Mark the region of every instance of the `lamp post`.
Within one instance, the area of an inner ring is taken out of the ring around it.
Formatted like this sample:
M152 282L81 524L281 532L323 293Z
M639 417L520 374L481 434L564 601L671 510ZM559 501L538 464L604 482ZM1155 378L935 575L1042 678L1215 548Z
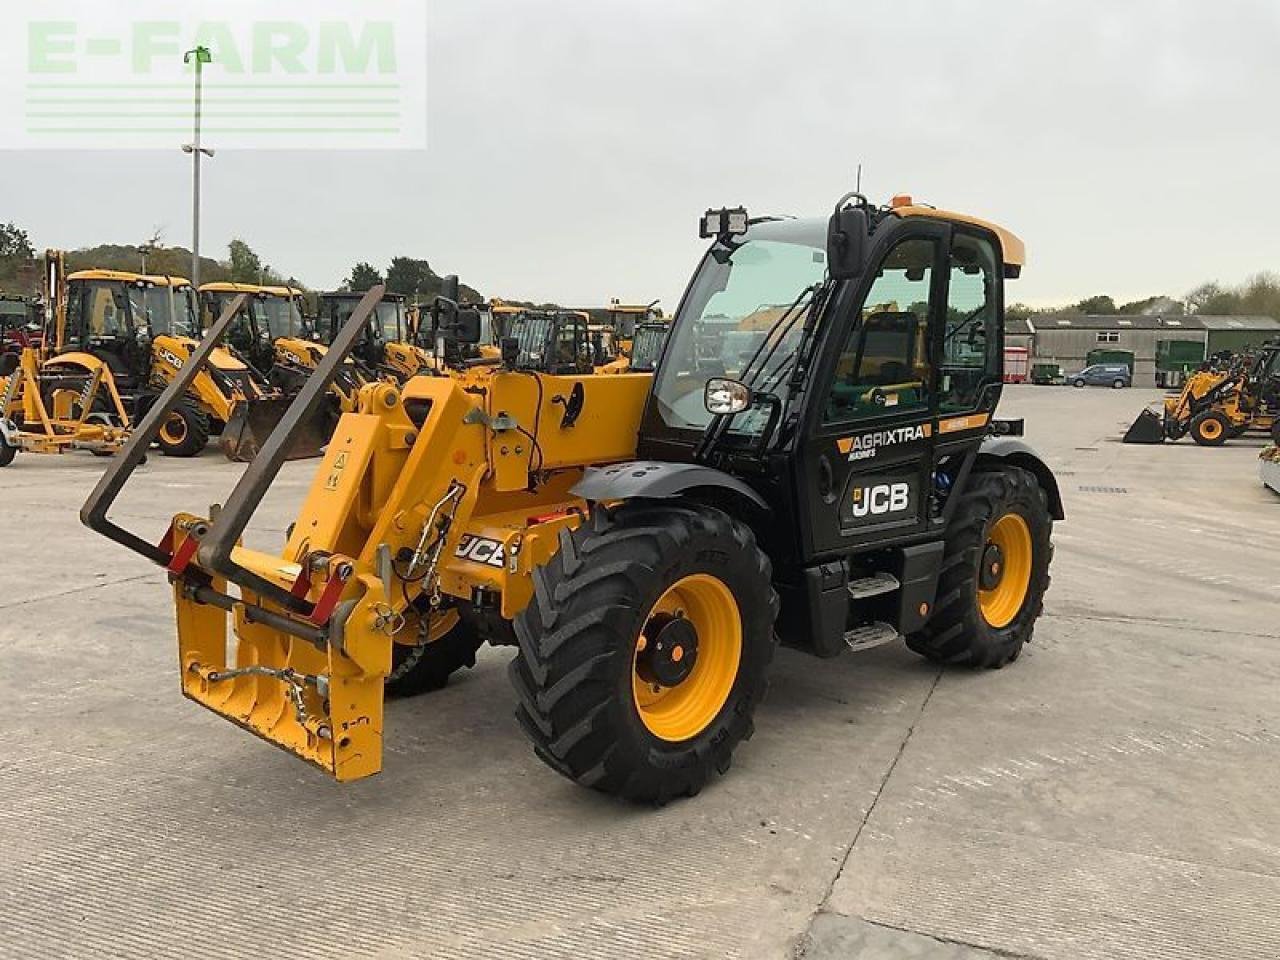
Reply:
M211 52L207 47L199 46L184 53L184 63L190 63L194 61L195 69L193 142L182 146L183 152L193 156L193 228L191 281L193 288L198 290L200 283L200 255L199 251L200 219L201 159L202 155L212 158L215 151L201 146L201 119L202 73L203 65L212 61Z

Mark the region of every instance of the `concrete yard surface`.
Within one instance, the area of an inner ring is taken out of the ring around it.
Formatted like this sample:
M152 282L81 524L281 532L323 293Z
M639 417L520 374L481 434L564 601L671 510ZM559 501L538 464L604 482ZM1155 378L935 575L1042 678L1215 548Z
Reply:
M387 706L385 772L363 782L341 786L179 696L171 597L162 571L80 527L76 512L104 466L90 455L19 456L0 479L0 957L436 957L837 958L1271 960L1280 955L1280 576L1280 500L1257 481L1258 438L1214 448L1121 445L1117 438L1155 391L1021 387L1007 389L1001 416L1026 416L1027 438L1057 471L1069 519L1056 527L1052 586L1031 647L1003 671L938 670L897 644L825 662L783 649L752 740L739 748L732 770L695 797L657 810L624 805L564 781L538 761L514 721L506 649L485 649L477 666L437 693ZM150 457L114 516L158 541L171 513L222 500L242 470L211 449L195 462ZM256 539L278 546L315 463L288 464L263 508Z

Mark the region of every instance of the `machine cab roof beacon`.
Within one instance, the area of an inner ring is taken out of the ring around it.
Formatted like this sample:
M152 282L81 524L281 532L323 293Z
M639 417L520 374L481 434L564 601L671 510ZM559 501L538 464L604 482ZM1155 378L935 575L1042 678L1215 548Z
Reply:
M282 463L283 451L363 332L383 290L367 293L221 510L209 516L181 513L150 542L116 525L106 515L182 383L171 384L81 510L85 524L166 567L174 588L182 686L187 697L346 782L381 769L384 696L429 691L472 663L480 643L510 644L516 718L546 765L583 785L648 803L696 794L749 734L778 641L826 658L896 640L935 662L983 668L1014 661L1030 638L1049 582L1052 523L1064 515L1054 476L1020 437L1022 422L994 419L1001 392L1004 283L1024 265L1022 242L992 223L898 199L883 208L851 193L824 219L751 219L743 208L709 211L701 223L709 247L689 284L652 371L598 376L571 363L573 326L529 327L503 338L499 357L476 357L463 348L481 335L475 313L442 296L430 313L451 371L363 387L355 411L343 415L282 551L271 555L242 547L240 537ZM202 363L231 322L227 315L212 327L183 376Z

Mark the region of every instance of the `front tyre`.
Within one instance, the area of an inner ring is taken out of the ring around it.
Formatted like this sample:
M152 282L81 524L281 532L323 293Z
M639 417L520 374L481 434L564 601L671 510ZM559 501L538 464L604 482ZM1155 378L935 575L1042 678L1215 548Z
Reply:
M769 561L746 526L715 508L674 503L628 504L610 513L598 508L581 529L562 533L558 553L534 573L535 597L514 622L519 649L509 674L520 701L516 715L540 758L563 775L583 785L635 801L660 803L699 791L713 771L727 772L735 746L753 733L753 714L767 687L766 671L775 650L773 627L778 607Z
M167 414L158 432L156 442L165 456L188 458L198 455L206 447L209 436L209 425L207 417L189 401L183 401Z
M1085 381L1082 379L1077 379L1073 381L1073 386L1076 388L1085 388Z
M1221 446L1228 440L1234 425L1223 413L1211 410L1198 416L1192 421L1190 431L1193 439L1197 444L1205 446Z
M934 662L995 669L1015 660L1030 639L1050 581L1049 570L1053 550L1051 540L1052 521L1035 475L1014 466L976 473L949 523L934 612L922 630L906 638L909 648Z
M3 433L0 433L0 468L7 466L12 462L15 457L17 451L17 447L9 443Z

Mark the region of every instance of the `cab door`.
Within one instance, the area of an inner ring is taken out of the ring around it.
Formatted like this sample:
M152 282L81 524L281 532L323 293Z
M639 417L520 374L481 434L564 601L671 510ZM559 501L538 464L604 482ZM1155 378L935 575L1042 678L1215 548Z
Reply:
M951 228L942 222L911 218L894 226L858 284L859 290L835 315L806 409L804 433L796 463L803 561L812 561L874 547L878 541L900 541L928 531L937 408L937 333L944 315Z

